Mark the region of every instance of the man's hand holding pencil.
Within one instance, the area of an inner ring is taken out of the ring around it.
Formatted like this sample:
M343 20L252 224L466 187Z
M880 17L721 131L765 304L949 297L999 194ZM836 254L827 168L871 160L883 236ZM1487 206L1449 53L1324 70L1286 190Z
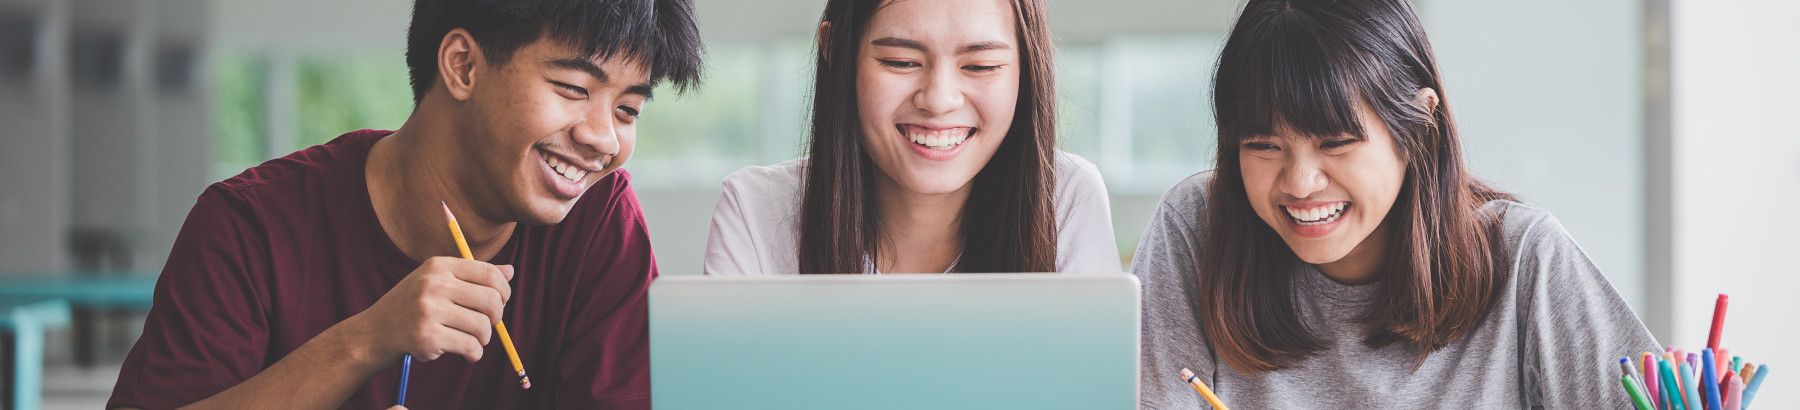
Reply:
M403 354L410 354L422 360L435 360L445 354L457 354L472 362L480 360L494 333L494 324L500 322L504 307L511 295L509 281L515 273L513 267L451 257L429 258L369 308L344 321L352 337L368 349L367 358L394 365Z

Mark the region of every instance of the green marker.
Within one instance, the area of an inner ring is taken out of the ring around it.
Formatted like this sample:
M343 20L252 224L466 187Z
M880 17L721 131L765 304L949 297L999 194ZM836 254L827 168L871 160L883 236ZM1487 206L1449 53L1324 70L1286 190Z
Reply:
M1655 410L1646 398L1644 393L1641 388L1630 375L1623 375L1620 380L1624 388L1630 397L1634 405L1637 410Z

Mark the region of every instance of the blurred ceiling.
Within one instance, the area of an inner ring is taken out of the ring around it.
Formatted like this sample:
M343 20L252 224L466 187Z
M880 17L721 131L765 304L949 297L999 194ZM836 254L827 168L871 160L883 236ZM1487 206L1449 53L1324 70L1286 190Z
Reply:
M390 52L402 49L412 1L405 0L213 0L212 22L217 46L229 49L279 51L298 53ZM1239 8L1239 0L1050 0L1052 20L1060 42L1088 42L1122 34L1224 31ZM825 2L821 0L696 0L702 32L709 42L730 41L753 41L810 36Z

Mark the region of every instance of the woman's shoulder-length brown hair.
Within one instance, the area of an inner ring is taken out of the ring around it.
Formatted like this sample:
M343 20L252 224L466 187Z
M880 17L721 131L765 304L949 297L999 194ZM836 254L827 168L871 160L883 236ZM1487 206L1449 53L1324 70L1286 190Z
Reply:
M1055 270L1056 242L1053 201L1056 111L1051 36L1044 0L1011 0L1020 51L1020 84L1014 119L997 153L971 182L974 186L960 218L963 252L954 269L959 272L1047 272ZM855 84L859 46L876 11L897 0L829 0L824 11L817 47L808 158L801 209L799 260L801 273L861 273L866 259L875 260L879 232L872 184L878 171L864 150Z
M1390 130L1408 166L1395 206L1383 220L1388 236L1374 300L1361 320L1372 330L1364 343L1374 347L1402 341L1418 348L1421 358L1474 330L1494 306L1508 280L1501 249L1499 216L1478 213L1482 203L1511 196L1484 185L1466 171L1452 115L1427 37L1407 0L1334 1L1250 0L1234 27L1220 56L1214 80L1214 112L1219 129L1215 176L1208 191L1208 241L1198 257L1196 301L1200 323L1215 352L1231 367L1246 374L1287 368L1326 348L1300 321L1294 304L1290 270L1298 260L1277 234L1252 212L1243 184L1238 151L1243 138L1270 134L1280 126L1312 136L1365 135L1355 113L1358 105L1368 104ZM1432 88L1440 97L1434 107L1417 98L1421 89Z

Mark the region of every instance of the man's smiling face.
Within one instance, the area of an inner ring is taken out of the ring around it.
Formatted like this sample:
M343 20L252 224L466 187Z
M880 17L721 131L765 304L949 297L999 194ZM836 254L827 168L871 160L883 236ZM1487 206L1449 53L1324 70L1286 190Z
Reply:
M494 198L470 198L476 201L499 201L488 209L509 213L509 219L532 224L554 224L564 219L587 188L622 166L632 154L636 139L635 122L651 96L650 72L634 58L616 55L608 59L585 56L552 40L540 39L517 50L507 63L481 71L468 97L467 117L459 120L468 132L460 132L466 171L459 180L474 181L482 186L471 191L490 193Z

